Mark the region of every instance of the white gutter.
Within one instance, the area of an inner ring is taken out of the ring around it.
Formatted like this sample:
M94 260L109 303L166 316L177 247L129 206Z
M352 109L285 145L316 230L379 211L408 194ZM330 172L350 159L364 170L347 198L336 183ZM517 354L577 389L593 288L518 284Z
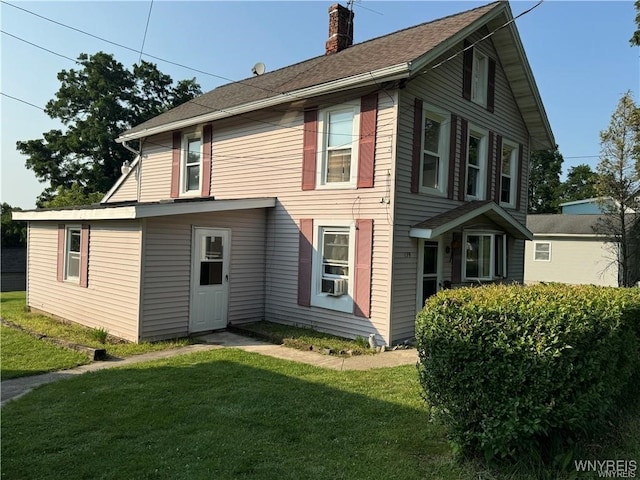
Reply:
M371 72L367 72L353 76L314 86L277 95L272 97L222 110L215 110L206 114L153 127L136 132L122 135L115 140L119 143L170 131L177 130L201 123L205 123L282 104L295 100L318 96L358 86L364 86L378 84L380 80L394 80L408 77L410 73L410 63L402 63Z
M103 208L79 208L75 209L16 211L12 212L12 219L16 220L39 221L70 221L93 220L128 220L164 216L215 212L274 207L276 203L276 197L240 199L226 200L214 200L199 202L171 202L142 205L115 206Z

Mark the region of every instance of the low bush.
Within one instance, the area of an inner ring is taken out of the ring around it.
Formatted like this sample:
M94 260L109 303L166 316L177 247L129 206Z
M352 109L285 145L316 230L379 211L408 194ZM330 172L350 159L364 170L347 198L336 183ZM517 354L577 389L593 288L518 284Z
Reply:
M640 289L620 289L590 286L544 285L516 286L500 285L442 291L430 299L417 317L416 333L419 356L419 378L431 410L450 427L454 447L463 453L482 454L487 460L497 458L517 458L534 453L544 460L551 460L578 438L600 431L626 398L637 393L630 388L640 379L638 371L640 356Z

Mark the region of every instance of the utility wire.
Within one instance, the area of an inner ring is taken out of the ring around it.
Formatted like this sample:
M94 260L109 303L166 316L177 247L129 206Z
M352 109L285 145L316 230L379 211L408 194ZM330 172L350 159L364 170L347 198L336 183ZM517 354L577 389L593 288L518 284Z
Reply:
M3 92L0 92L0 96L1 95L14 100L30 106L39 109L37 110L45 111L45 109L41 107L22 99L7 94Z
M143 53L147 34L151 15L153 4L153 0L151 0L148 14L142 42L138 63L141 63Z
M60 57L71 61L77 64L77 60L44 47L31 42L0 29L0 33L4 34L13 38L20 41L47 52Z

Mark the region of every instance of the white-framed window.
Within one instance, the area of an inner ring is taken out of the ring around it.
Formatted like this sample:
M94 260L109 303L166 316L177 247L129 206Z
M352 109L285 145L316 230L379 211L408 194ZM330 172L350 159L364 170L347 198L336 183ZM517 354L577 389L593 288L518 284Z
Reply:
M469 231L464 233L463 246L463 275L466 280L491 280L503 278L507 277L507 236L502 232Z
M334 187L356 186L357 177L359 132L359 114L360 108L359 104L344 104L319 111L318 120L318 161L317 186Z
M534 256L533 261L551 262L551 242L547 241L534 241Z
M422 143L421 152L422 150L420 176L420 192L446 194L446 187L448 167L448 159L450 114L442 110L429 105L424 105L423 110Z
M517 187L518 155L519 146L512 142L503 140L502 146L501 159L500 194L500 205L515 208L516 204Z
M79 281L80 275L81 249L81 226L66 226L65 245L64 270L64 279L70 281Z
M488 65L488 57L474 48L473 53L472 78L471 85L471 100L479 105L486 106L487 102Z
M184 134L182 141L181 170L181 193L187 195L196 195L200 193L202 182L202 171L203 148L202 135L201 131Z
M311 305L351 313L353 309L353 298L355 239L355 222L346 221L315 221L314 226L314 256L312 270L312 280Z
M468 135L467 144L466 179L466 197L470 200L480 200L484 199L485 193L487 156L487 131L470 126Z

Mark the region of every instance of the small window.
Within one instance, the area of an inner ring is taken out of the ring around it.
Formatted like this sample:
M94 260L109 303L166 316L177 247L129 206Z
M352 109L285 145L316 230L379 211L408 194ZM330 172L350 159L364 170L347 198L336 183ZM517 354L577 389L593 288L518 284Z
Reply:
M67 227L66 232L65 261L65 280L79 280L80 274L81 242L81 231L80 227Z
M182 170L181 174L182 178L182 192L187 194L194 193L199 193L201 188L201 173L202 151L202 139L199 133L185 135L183 139L182 158Z
M534 261L538 261L551 262L551 242L534 242Z
M357 173L358 120L359 106L341 106L322 111L319 116L319 158L323 160L319 162L318 185L341 186L355 184Z
M515 207L517 191L516 193L517 178L518 146L510 142L504 141L502 146L501 159L500 195L500 203L504 206L511 207Z
M507 267L506 263L507 255L507 236L503 233L492 233L474 232L472 233L466 233L464 244L465 248L464 261L464 277L469 280L492 280L507 277Z
M422 153L420 175L420 190L429 193L445 193L445 188L448 165L447 151L448 145L449 119L448 115L442 111L436 111L431 107L425 107L423 119Z
M471 84L471 100L485 107L487 103L487 89L488 67L488 60L487 56L481 53L476 49L474 47L473 54L472 81Z
M469 199L476 200L484 199L484 184L485 186L487 147L486 134L478 130L471 129L468 138L466 182L466 195Z

